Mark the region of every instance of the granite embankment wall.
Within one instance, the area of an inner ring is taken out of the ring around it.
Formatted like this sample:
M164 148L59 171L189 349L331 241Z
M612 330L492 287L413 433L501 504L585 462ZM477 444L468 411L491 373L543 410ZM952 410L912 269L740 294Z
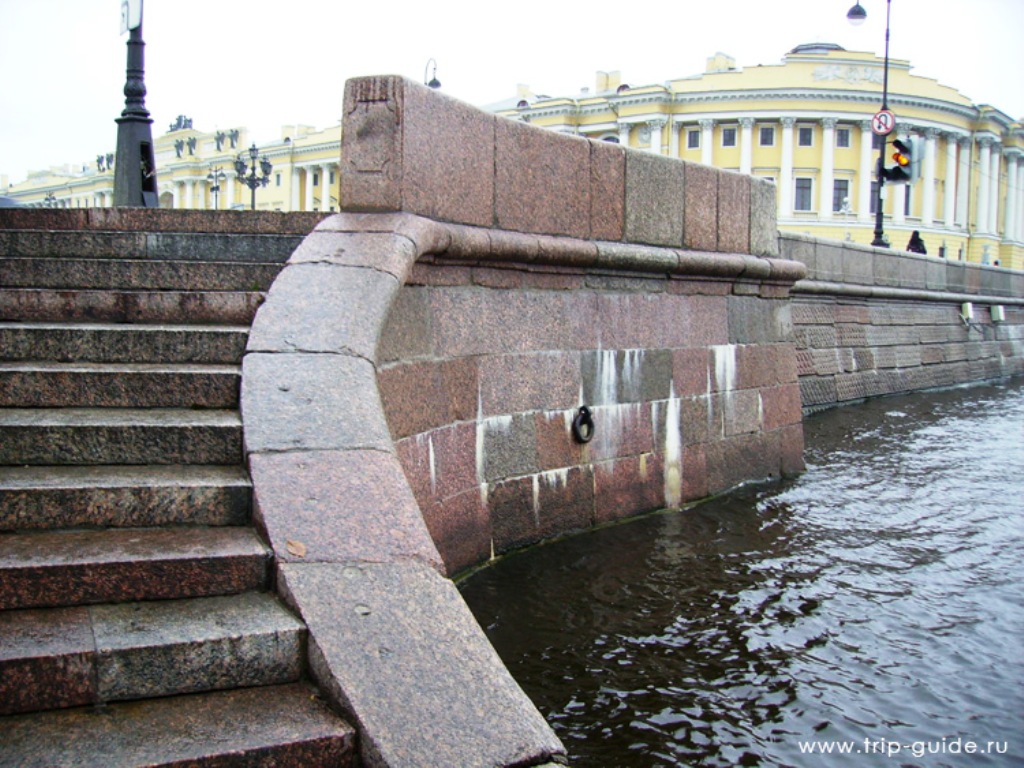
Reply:
M778 258L773 187L751 178L551 132L487 114L401 78L375 77L347 83L344 111L340 214L323 221L292 255L255 319L243 367L242 410L257 518L277 556L279 590L309 626L309 659L314 676L358 726L363 758L368 765L533 765L562 758L564 748L495 656L448 576L499 553L601 523L695 499L751 478L798 471L802 466L801 412L788 295L804 265ZM593 438L576 442L571 423L583 405L593 413Z
M878 396L925 390L1024 374L1024 273L903 252L785 234L780 236L780 253L805 264L809 274L794 286L791 308L802 402L806 412ZM964 303L971 304L970 323L964 321Z

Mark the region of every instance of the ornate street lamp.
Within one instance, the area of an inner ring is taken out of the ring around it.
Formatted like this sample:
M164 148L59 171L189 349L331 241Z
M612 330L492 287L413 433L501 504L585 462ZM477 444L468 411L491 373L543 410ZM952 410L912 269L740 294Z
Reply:
M436 61L432 58L430 58L425 66L424 79L424 84L433 89L438 89L442 86L440 82L436 77L436 72L437 66ZM428 81L428 73L431 69L432 64L432 73Z
M213 196L214 207L215 211L219 209L219 201L220 183L227 178L225 174L220 167L215 168L211 166L211 172L206 176L207 182L211 184L210 190Z
M259 156L259 152L254 142L248 151L250 163L246 164L243 153L239 153L235 162L235 168L238 179L251 189L251 209L256 210L256 189L261 186L267 186L272 169L272 163L264 156ZM257 161L262 175L257 176Z
M883 190L885 179L885 159L887 140L883 134L876 171L877 185L874 237L871 245L877 247L890 247L885 237L883 223ZM887 9L886 16L885 45L883 81L882 110L888 110L889 45L890 37L890 22L891 0L886 0ZM853 26L858 26L864 22L867 16L866 11L857 1L847 14L847 18Z

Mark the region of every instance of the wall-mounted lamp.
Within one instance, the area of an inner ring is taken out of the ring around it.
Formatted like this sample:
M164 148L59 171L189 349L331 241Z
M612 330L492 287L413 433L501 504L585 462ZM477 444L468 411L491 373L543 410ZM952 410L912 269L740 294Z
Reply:
M972 302L965 302L962 304L960 316L966 326L969 326L973 318L973 306Z
M1005 322L1005 308L1001 305L993 305L990 310L993 323L1000 322Z

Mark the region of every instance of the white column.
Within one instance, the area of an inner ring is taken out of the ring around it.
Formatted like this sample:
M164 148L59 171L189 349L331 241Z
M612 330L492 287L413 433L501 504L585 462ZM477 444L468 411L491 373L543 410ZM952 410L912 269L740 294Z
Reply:
M1007 171L1007 188L1004 230L1004 239L1011 242L1017 240L1017 222L1018 192L1016 182L1018 159L1016 154L1006 153Z
M230 210L234 205L235 201L235 175L229 175L227 179L227 185L226 196L224 204L225 208Z
M631 125L628 123L621 123L618 125L619 135L619 144L624 147L629 147L629 138Z
M921 220L923 226L932 226L934 222L935 196L936 158L937 139L938 131L932 127L925 131L925 141L924 156L922 162L922 183Z
M861 152L858 176L859 185L858 190L858 203L857 212L858 220L869 223L872 219L871 208L871 183L874 179L874 171L876 155L873 146L873 134L870 121L862 121L861 126L861 140L860 144Z
M701 143L701 163L709 166L713 164L713 141L714 121L709 119L705 119L698 121L702 130Z
M321 178L321 211L326 212L330 210L331 187L330 182L330 165L322 165L320 170Z
M673 118L671 122L670 131L670 147L669 156L678 159L680 156L680 135L682 127L682 123Z
M1024 162L1018 164L1017 174L1018 202L1016 212L1016 236L1018 241L1024 241L1024 185Z
M1001 159L1001 148L997 145L992 148L990 165L989 180L990 185L988 231L994 235L998 234L999 194L999 190Z
M300 204L300 177L299 168L293 165L291 169L290 211L298 211Z
M834 181L834 159L836 118L827 118L823 120L821 172L819 200L819 219L832 219L832 201Z
M313 172L311 165L304 168L306 176L305 191L305 205L303 206L303 210L311 211L315 210L313 206L314 197Z
M906 217L905 213L907 201L908 190L910 185L905 183L886 185L886 188L893 190L893 199L892 216L894 223L900 224L905 223Z
M967 227L968 219L970 176L970 165L972 149L972 141L969 136L959 139L959 171L957 179L957 187L956 210L954 224L962 229Z
M752 172L753 127L755 122L753 118L740 118L741 132L741 147L740 172L749 176Z
M205 193L206 195L206 186L204 181L193 181L196 204L197 209L202 210L206 208Z
M989 200L990 186L987 179L991 163L991 138L982 138L979 142L979 176L975 231L980 234L988 232L989 210Z
M954 134L946 134L946 168L944 184L944 207L943 216L944 226L948 229L952 229L954 225L956 205L956 194L958 174L957 139Z
M187 209L192 209L194 205L194 182L187 180L183 182L185 190L185 203L184 207Z
M784 219L792 216L793 183L793 131L795 123L795 119L791 117L784 117L781 122L781 140L782 154L778 188L779 202L779 217Z

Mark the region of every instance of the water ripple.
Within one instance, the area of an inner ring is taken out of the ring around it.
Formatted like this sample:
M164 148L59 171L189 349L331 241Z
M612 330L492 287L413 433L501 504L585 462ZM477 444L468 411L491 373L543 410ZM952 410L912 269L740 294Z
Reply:
M868 741L906 747L894 765L1024 765L1024 662L1020 646L1024 628L1024 385L1019 383L886 400L816 415L806 423L808 472L788 484L745 489L692 510L655 516L534 550L478 573L460 588L507 665L565 742L576 766L777 766L885 764L877 755L804 755L808 744L849 743L862 750ZM914 755L912 745L945 747L957 739L1008 744L1009 755Z

